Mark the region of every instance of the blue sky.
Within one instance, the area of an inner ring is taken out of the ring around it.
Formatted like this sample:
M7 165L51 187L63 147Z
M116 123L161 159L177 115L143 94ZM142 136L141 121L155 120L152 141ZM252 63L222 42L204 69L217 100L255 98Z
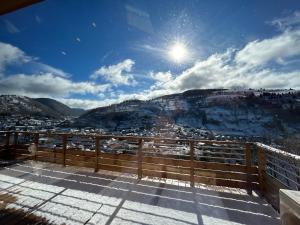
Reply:
M295 0L249 1L245 0L219 1L174 1L71 1L53 1L44 2L4 15L0 17L0 94L16 94L34 97L49 97L54 98L73 107L91 108L114 103L133 98L148 99L167 94L198 88L230 88L234 87L257 88L300 88L300 2Z

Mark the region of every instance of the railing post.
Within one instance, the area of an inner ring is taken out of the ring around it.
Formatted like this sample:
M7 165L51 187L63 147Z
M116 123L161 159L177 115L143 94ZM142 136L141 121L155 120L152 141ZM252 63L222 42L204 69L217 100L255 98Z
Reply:
M35 162L37 159L37 155L39 140L39 133L35 133L34 138L34 143L36 148L34 158Z
M63 165L65 168L66 164L66 155L67 141L67 136L65 133L63 136Z
M3 135L2 138L2 143L1 143L4 147L6 139L6 134L3 130L2 135Z
M266 154L263 148L259 147L258 148L258 164L259 180L259 184L261 191L262 195L264 195L265 187L265 172L266 158Z
M99 156L99 150L100 152L99 148L99 144L100 140L99 137L96 137L95 142L95 158L96 156L95 161L95 172L98 172L98 168Z
M298 160L296 162L296 168L298 168L296 171L297 176L296 181L297 179L297 190L300 191L300 164Z
M8 149L9 145L10 137L10 133L8 130L5 134L4 144L7 149Z
M193 187L194 187L194 141L190 141L190 162L191 160L190 165L190 186Z
M15 158L16 154L17 147L18 143L18 136L19 136L18 132L15 132L14 135L14 142L13 146L14 144L13 153L13 158Z
M18 143L18 132L15 132L14 135L14 147L16 150L16 147Z
M4 152L4 156L5 158L8 157L9 159L10 155L10 150L9 145L10 133L11 132L7 131L4 133L3 140L4 150L3 154Z
M252 185L250 177L251 173L251 168L252 154L251 156L252 144L250 143L246 143L245 148L245 159L246 163L247 179L247 193L250 195L252 195Z
M143 140L142 138L139 139L138 152L138 179L142 179L142 156Z

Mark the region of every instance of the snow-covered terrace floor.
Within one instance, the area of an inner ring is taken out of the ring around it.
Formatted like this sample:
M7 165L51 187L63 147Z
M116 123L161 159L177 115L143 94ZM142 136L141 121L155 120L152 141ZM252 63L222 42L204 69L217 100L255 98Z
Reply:
M272 207L256 195L250 196L243 190L238 189L207 186L198 186L194 188L189 187L188 183L183 183L176 181L170 181L145 178L139 181L133 176L108 172L103 172L94 173L84 168L68 167L64 168L56 164L28 161L20 163L6 164L0 167L0 224L31 224L40 222L43 217L43 223L66 224L166 224L256 224L273 225L280 224L278 213L274 211Z

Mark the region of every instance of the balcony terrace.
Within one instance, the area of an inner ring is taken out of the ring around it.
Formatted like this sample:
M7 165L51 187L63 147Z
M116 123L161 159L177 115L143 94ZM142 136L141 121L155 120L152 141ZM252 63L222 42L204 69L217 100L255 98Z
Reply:
M299 190L299 157L258 143L224 142L203 140L167 139L144 137L116 137L110 136L21 132L2 132L1 156L3 160L1 164L0 176L1 224L142 224L279 224L278 203L278 193L280 188Z

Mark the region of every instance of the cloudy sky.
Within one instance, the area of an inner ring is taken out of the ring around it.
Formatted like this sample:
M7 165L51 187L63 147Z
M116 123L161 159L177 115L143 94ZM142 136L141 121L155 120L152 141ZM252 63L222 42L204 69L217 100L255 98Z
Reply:
M262 1L234 0L219 1L187 0L117 1L62 1L50 0L4 15L0 17L0 94L15 94L33 97L52 97L72 107L90 108L107 105L129 99L149 99L162 95L198 88L230 88L234 87L255 88L291 88L300 89L300 2L295 0L266 0Z

